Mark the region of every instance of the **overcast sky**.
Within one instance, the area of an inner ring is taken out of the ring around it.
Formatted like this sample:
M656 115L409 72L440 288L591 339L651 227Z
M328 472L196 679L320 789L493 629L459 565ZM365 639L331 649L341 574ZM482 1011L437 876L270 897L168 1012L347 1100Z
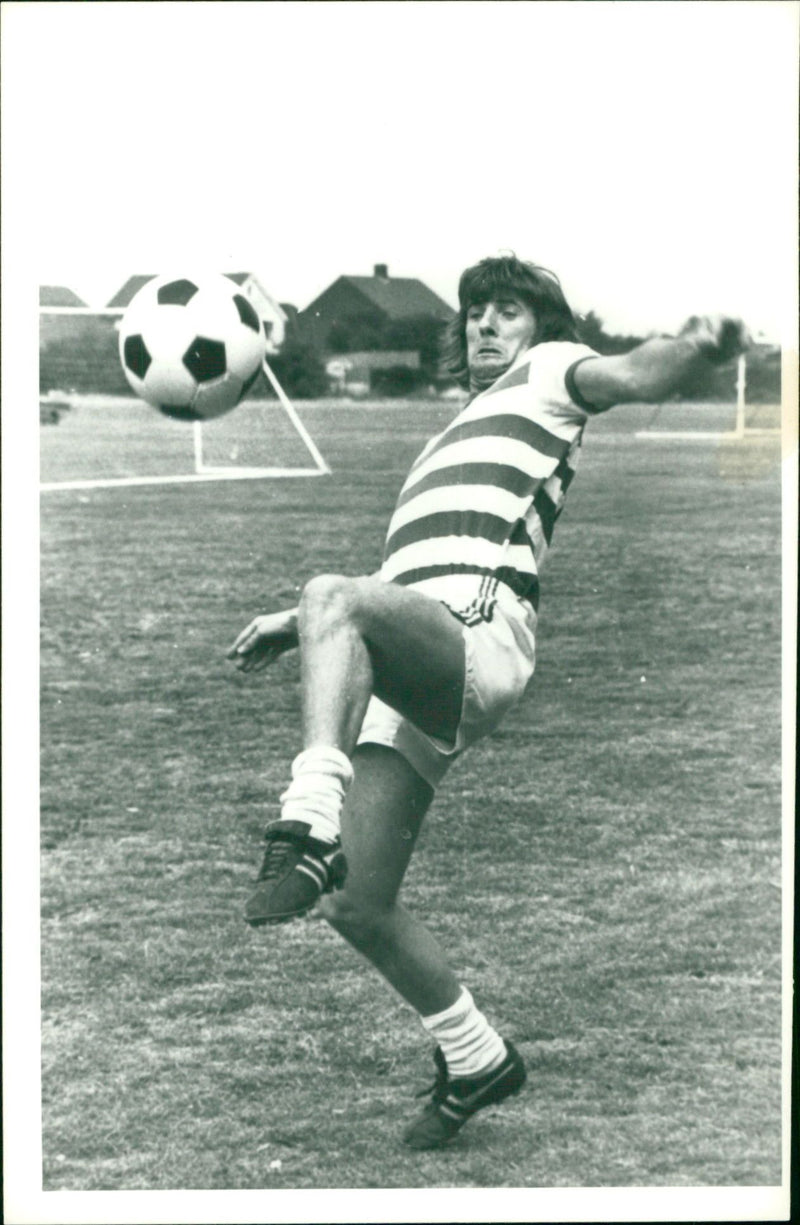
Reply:
M6 233L39 282L67 284L93 305L103 305L130 273L207 268L256 271L274 297L304 307L340 273L367 274L380 261L396 276L418 276L453 303L459 274L470 261L508 249L556 270L577 310L595 309L613 329L669 330L692 312L719 309L741 314L772 338L792 327L795 275L797 5L786 0L537 3L449 2L3 4Z

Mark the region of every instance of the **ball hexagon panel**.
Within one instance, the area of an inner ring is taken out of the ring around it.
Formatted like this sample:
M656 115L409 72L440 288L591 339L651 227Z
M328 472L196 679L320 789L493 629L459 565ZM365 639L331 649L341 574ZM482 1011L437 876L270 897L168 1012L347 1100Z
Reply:
M194 406L201 420L207 420L220 416L229 411L232 406L238 403L243 394L243 384L241 379L232 372L228 372L219 379L199 385L195 395Z
M155 317L151 315L143 320L139 320L141 334L154 362L172 363L181 361L183 356L197 336L199 330L194 324L191 311L182 307L164 306L155 308Z
M197 384L192 374L179 363L154 361L142 383L142 395L151 404L161 409L163 405L192 407L197 391Z

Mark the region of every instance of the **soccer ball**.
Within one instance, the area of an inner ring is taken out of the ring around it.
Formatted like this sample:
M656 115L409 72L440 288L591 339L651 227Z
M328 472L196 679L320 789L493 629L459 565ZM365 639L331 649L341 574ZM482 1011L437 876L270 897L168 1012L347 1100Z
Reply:
M202 421L221 416L236 406L255 381L265 355L266 340L258 313L231 278L214 274L192 277L160 276L146 283L132 299L120 325L119 348L122 367L130 385L139 396L166 415L184 421Z

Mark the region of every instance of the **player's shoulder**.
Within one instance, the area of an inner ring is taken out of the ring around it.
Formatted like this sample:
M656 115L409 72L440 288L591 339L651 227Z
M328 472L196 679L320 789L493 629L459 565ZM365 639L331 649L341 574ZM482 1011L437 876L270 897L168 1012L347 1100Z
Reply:
M587 414L586 408L576 391L573 375L575 369L582 361L600 356L591 347L579 341L566 340L542 341L533 346L524 357L528 371L527 380L534 397L534 406L537 412L579 424L585 421Z
M579 342L567 341L542 341L520 354L508 370L486 389L478 395L477 399L482 400L499 392L509 392L522 393L525 389L551 392L555 386L562 385L566 372L576 363L586 358L599 356L590 347Z
M539 366L555 367L561 365L566 369L577 361L600 355L588 345L580 341L564 340L543 341L533 345L524 356L524 360L530 363L532 369Z
M569 385L570 371L583 360L599 356L588 346L576 341L542 341L520 354L511 367L490 386L468 400L456 422L499 412L519 412L525 415L554 413L560 417L569 417L576 414L585 420L585 414L576 403Z
M563 340L541 342L533 346L524 357L529 384L548 399L573 399L571 388L572 374L576 366L582 362L600 356L591 347L579 341Z

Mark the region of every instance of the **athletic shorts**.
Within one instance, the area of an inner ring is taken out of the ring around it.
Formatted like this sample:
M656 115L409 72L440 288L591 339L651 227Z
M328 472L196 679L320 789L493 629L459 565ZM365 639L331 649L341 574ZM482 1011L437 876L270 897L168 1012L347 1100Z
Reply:
M491 620L462 626L465 645L465 681L462 711L454 744L427 734L375 696L369 702L357 744L373 743L395 748L434 789L455 758L469 746L495 729L506 713L522 696L533 673L535 662L535 640L531 620L517 604L506 603L504 607L495 604Z

